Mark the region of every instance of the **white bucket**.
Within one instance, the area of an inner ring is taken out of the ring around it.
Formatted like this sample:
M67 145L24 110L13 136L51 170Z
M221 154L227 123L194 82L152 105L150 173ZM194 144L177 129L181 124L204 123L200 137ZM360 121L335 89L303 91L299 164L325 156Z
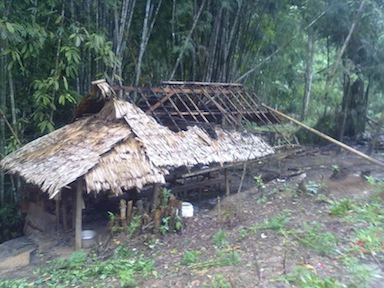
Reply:
M194 208L192 204L188 202L182 202L181 213L182 217L193 217L194 213Z
M82 248L89 249L87 248L91 248L95 246L96 246L97 243L96 238L97 234L95 231L91 230L84 230L81 232L82 240Z

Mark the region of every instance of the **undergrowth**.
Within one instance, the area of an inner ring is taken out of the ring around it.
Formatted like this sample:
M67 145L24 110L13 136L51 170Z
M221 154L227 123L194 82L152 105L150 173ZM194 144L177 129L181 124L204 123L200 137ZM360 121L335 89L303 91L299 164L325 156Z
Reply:
M339 219L340 223L344 223L350 227L348 234L341 239L334 234L327 231L325 226L315 221L301 225L301 227L284 232L285 237L293 236L299 243L323 256L331 256L338 261L340 265L345 271L340 279L319 276L314 268L310 269L304 266L296 266L293 271L282 276L279 281L298 287L307 288L311 287L316 288L340 287L357 288L372 287L372 283L382 278L382 273L379 265L384 259L384 182L375 180L370 177L369 182L374 185L375 191L371 198L359 201L346 198L336 200L332 200L327 197L322 197L321 201L328 204L326 207L330 217Z
M313 270L308 268L304 266L297 266L292 272L285 275L279 279L281 281L287 284L291 285L295 285L295 287L308 288L336 288L347 287L341 283L336 279L329 277L323 277L323 278L316 274Z
M37 270L36 273L38 275L36 280L28 283L26 279L18 280L10 280L0 282L0 288L7 288L16 287L20 288L29 287L55 287L59 288L63 287L117 287L118 283L122 287L128 287L137 284L137 277L145 278L149 275L157 275L154 266L154 261L146 258L140 254L136 254L121 246L115 250L114 255L109 259L105 261L98 260L96 257L92 257L86 254L81 250L75 252L67 259L60 258L51 262L43 268Z

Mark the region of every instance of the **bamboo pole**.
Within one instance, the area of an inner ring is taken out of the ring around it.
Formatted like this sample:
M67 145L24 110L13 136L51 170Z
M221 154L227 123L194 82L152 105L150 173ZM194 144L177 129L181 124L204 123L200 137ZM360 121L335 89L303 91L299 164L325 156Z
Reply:
M78 250L82 248L82 241L81 237L82 227L82 211L83 205L82 192L82 182L80 179L77 181L76 188L76 210L75 231L75 250Z
M226 169L224 170L225 176L225 190L226 196L229 196L230 194L229 180L228 169Z
M121 224L123 228L127 228L127 213L126 215L127 209L127 204L125 199L121 199L120 202L120 216Z
M242 173L239 185L237 192L238 193L240 193L243 185L246 172L247 168L247 162L244 162L243 166Z
M308 126L293 118L287 115L264 104L261 105L276 114L291 121L300 126L325 139L333 143L334 143L343 148L373 163L378 165L384 167L384 163L361 152L339 141L317 130Z
M156 183L154 184L153 185L152 203L152 209L157 209L160 204L161 185L162 184Z

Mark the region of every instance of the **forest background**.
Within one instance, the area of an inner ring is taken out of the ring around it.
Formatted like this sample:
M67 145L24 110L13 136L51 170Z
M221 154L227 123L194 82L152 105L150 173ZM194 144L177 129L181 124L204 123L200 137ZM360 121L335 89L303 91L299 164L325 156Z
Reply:
M384 2L380 0L203 0L89 0L82 1L65 0L2 0L0 4L0 159L24 144L69 122L74 105L90 88L92 79L106 78L110 83L128 85L155 85L165 80L220 82L240 82L248 89L255 91L264 102L297 118L339 139L345 136L354 137L365 130L366 116L377 120L384 106L383 88L384 54ZM7 176L0 172L0 222L17 213L19 179Z

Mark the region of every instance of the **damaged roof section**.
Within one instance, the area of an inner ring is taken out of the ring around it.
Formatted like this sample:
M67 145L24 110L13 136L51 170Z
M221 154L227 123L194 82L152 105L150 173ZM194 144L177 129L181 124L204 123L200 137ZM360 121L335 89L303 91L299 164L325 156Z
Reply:
M117 93L121 93L123 98L138 105L146 114L154 117L159 124L166 126L172 130L178 132L192 125L198 125L202 127L212 127L212 125L219 125L226 128L246 130L246 121L255 122L264 125L270 125L280 121L274 115L269 113L269 111L258 104L259 101L255 93L249 92L240 84L236 83L216 83L194 82L179 82L170 81L164 82L158 87L149 87L143 88L131 86L112 86Z
M173 169L183 166L191 167L198 164L226 163L241 162L260 158L274 153L273 149L259 137L243 130L227 129L204 120L205 126L199 124L204 114L202 110L198 111L199 115L194 115L199 122L190 121L193 113L182 115L185 111L169 102L165 101L156 108L152 106L159 102L153 103L144 101L151 109L140 108L131 102L116 98L113 91L105 81L94 83L99 89L97 93L85 98L79 105L83 114L81 118L76 121L31 142L4 158L0 163L0 167L10 173L21 175L26 181L37 185L52 198L78 179L84 178L87 192L111 191L117 194L134 187L141 188L146 184L157 183L165 183L165 175L172 173ZM165 119L164 115L169 113L172 119L175 110L177 114L173 122L184 121L185 129L172 130L161 122L160 118ZM90 111L84 103L93 99L102 107L96 114L86 115L85 111ZM211 97L205 104L213 110L218 100ZM225 120L232 126L235 122L229 123L231 113L226 112ZM251 115L244 110L244 118ZM202 101L209 98L203 98L195 101Z

